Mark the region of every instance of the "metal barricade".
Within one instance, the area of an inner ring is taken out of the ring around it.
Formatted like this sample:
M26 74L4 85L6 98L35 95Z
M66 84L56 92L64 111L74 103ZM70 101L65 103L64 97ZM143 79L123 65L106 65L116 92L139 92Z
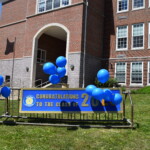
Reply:
M21 93L21 89L13 89L12 92L12 96L7 99L3 100L1 100L1 107L4 110L0 112L2 113L0 117L1 119L0 123L7 124L13 124L34 125L39 125L60 126L64 126L69 127L67 126L84 127L91 127L98 128L102 127L109 128L135 128L134 123L134 107L130 93L130 92L127 91L123 92L124 97L123 100L123 105L122 107L123 111L118 113L119 112L91 113L86 114L82 113L66 113L56 114L58 113L50 114L35 114L29 113L31 114L25 114L19 113L20 97ZM129 97L129 104L127 108L127 105L127 97ZM126 114L128 108L128 111L130 108L130 113ZM127 119L128 116L131 119Z

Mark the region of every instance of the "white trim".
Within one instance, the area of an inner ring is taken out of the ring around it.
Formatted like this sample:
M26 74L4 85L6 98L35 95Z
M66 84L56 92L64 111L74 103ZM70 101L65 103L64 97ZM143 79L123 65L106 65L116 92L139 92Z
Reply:
M145 0L143 0L143 6L138 8L134 8L134 0L132 0L132 10L139 10L145 8Z
M127 28L127 47L123 49L122 47L122 49L118 49L118 27L122 27L120 26L117 26L116 35L116 51L127 51L128 49L128 25L122 25L122 26L126 26Z
M69 54L79 54L84 53L80 51L76 51L78 52L69 52Z
M129 0L127 0L127 10L120 11L118 10L119 8L119 0L117 0L117 13L121 13L126 12L129 10Z
M144 48L144 44L145 40L144 35L145 37L145 24L143 23L136 23L136 24L132 24L132 35L131 46L131 50L143 50ZM143 47L139 47L135 48L133 46L133 26L137 24L144 24L143 25Z
M15 58L14 59L15 60L23 60L25 58L33 58L30 56L24 56L20 58ZM14 58L12 58L8 59L0 59L0 61L12 61L13 59Z
M30 77L31 83L30 87L32 87L33 82L35 81L36 65L35 66L36 62L36 59L37 55L36 57L37 52L36 50L38 47L38 40L43 33L49 28L55 26L59 27L65 30L67 34L66 45L66 59L68 60L69 47L70 33L70 32L67 27L61 24L57 23L50 23L52 24L48 24L44 26L40 29L39 29L33 38L32 49L32 55L31 68L31 72ZM66 69L67 67L67 71L66 75L68 72L68 64L67 62Z
M127 72L127 62L116 62L115 65L115 73L114 77L116 78L116 69L117 63L125 63L125 83L118 83L123 86L126 85L127 74L126 70Z
M36 5L35 14L39 13L38 12L38 0L36 0Z
M143 62L141 61L133 61L135 62L131 62L130 65L130 86L143 86L143 68L144 70L143 66ZM142 64L142 83L131 83L132 77L132 63L136 63L137 62L141 62Z
M111 59L115 60L116 59L117 60L122 59L120 60L124 59L128 60L129 59L149 59L150 57L150 56L147 56L143 57L129 57L117 58L108 58Z
M46 62L47 51L43 49L39 48L37 50L37 55L38 57L38 51L41 51L41 57L38 59L40 59L39 62L37 57L37 62L37 63L42 64L40 63L44 63ZM45 54L43 61L43 62L42 61L42 57L41 59L42 55L42 52L44 52L44 56Z

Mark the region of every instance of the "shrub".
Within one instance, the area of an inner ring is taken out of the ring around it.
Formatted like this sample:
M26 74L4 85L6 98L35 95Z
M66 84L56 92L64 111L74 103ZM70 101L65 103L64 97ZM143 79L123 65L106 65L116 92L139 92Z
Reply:
M119 87L119 85L116 79L111 78L105 83L100 83L96 77L95 84L97 87Z
M131 93L134 94L150 94L150 86L148 86L135 90L131 90Z

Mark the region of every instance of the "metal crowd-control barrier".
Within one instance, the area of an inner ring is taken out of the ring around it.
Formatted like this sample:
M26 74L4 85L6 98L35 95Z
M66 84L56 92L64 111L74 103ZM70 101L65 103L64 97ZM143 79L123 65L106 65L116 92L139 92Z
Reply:
M25 114L19 113L20 97L21 93L21 89L14 89L13 88L14 94L16 90L17 96L16 100L12 100L9 98L0 101L1 108L3 108L3 113L1 110L0 123L3 124L10 124L21 125L19 124L26 125L37 125L52 126L71 127L75 127L96 128L129 128L133 129L135 128L134 123L134 107L131 96L129 91L126 91L122 93L124 95L123 102L123 107L122 105L123 112L121 113L116 113L118 112L112 113L108 112L102 113L88 113L90 114L75 113L49 114ZM129 101L127 101L127 97L129 97ZM130 111L130 112L127 111L131 110ZM129 118L131 119L126 119Z

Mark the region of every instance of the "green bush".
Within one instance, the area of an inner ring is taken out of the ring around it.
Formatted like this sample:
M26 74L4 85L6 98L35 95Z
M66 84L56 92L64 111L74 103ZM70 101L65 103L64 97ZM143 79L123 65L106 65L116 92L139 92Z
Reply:
M135 90L131 90L131 93L134 94L150 94L150 86L148 86Z
M116 79L112 78L111 78L105 83L100 83L96 77L95 84L97 87L119 87L119 85Z

